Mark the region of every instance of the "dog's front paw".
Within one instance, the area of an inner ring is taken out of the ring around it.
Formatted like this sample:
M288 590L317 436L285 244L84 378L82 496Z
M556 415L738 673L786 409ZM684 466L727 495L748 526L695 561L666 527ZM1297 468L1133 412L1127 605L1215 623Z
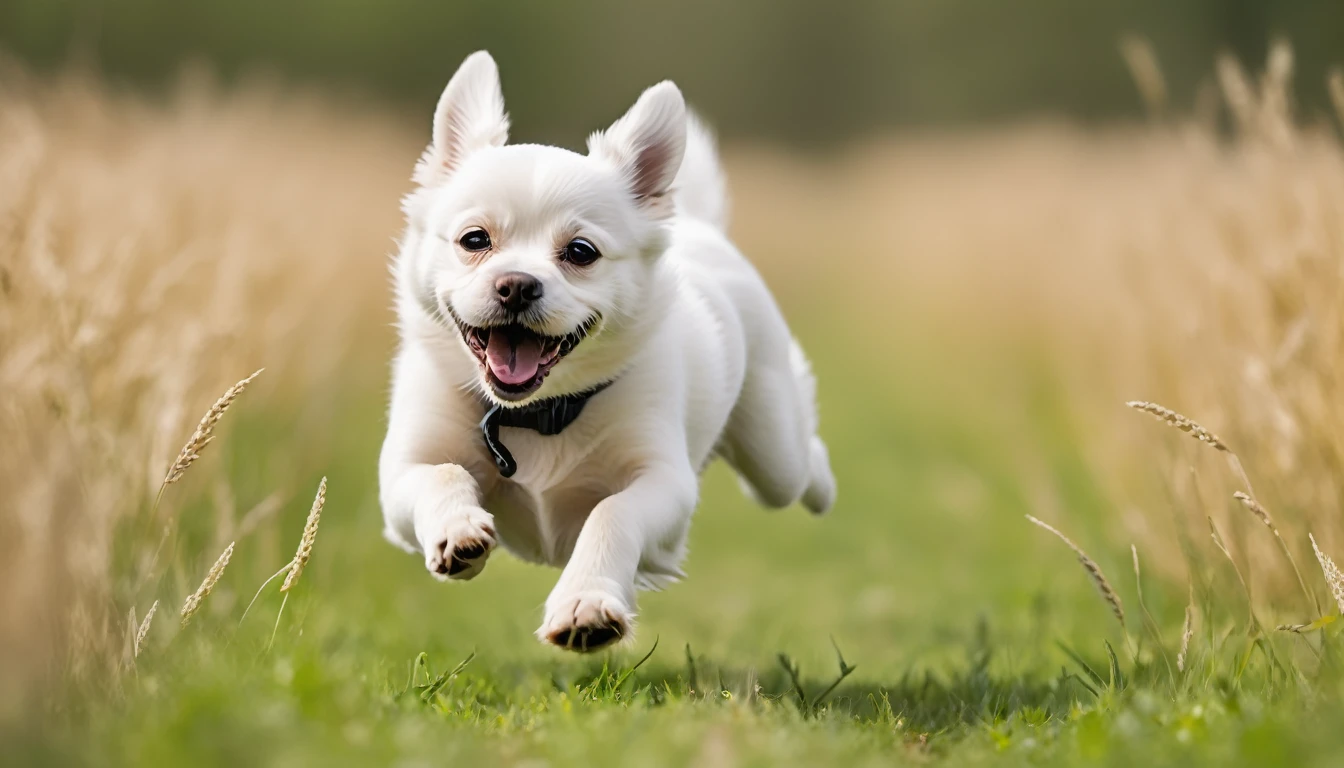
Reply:
M629 636L633 626L633 616L620 599L601 591L582 591L548 606L545 619L537 634L542 641L566 650L581 652L591 652L610 646Z
M438 579L468 580L478 575L483 570L490 553L497 543L497 536L492 515L478 507L457 510L445 516L425 540L425 560L427 569Z

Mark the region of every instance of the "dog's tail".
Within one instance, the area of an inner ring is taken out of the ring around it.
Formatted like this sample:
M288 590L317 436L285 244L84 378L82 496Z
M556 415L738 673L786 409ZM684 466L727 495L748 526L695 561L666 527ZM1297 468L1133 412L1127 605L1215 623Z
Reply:
M719 159L714 136L708 127L693 113L688 113L686 145L681 166L673 186L675 203L680 213L710 224L721 230L726 229L728 222L728 201L725 181Z

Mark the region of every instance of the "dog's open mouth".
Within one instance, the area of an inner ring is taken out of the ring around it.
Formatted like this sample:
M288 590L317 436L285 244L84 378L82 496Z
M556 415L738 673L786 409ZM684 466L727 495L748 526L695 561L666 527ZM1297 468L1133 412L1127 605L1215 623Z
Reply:
M535 392L555 365L585 339L598 320L594 317L569 334L559 337L543 335L521 324L511 324L480 328L457 322L464 340L481 364L488 382L498 397L507 400L520 400Z

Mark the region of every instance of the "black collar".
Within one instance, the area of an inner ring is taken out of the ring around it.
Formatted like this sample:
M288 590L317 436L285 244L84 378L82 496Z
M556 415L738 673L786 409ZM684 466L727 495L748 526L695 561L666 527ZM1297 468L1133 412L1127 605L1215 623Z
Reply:
M608 381L583 392L545 399L516 408L507 407L497 404L489 407L479 426L486 446L492 456L501 475L507 478L514 475L519 466L510 452L500 441L498 429L502 426L530 429L542 435L557 435L578 418L589 399L610 386L612 382Z

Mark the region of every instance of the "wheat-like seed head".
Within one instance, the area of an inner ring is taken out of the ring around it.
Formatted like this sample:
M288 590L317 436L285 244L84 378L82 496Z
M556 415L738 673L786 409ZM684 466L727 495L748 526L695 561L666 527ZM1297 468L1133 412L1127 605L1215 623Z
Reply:
M1243 130L1253 127L1258 105L1253 89L1243 69L1236 59L1230 55L1222 55L1217 61L1216 72L1220 88L1225 100L1239 125Z
M1344 574L1329 556L1323 553L1317 544L1313 535L1309 533L1309 537L1315 554L1322 568L1327 583L1341 613L1344 614Z
M1265 118L1277 119L1285 135L1290 127L1286 122L1289 109L1289 93L1294 65L1294 55L1291 47L1285 40L1279 39L1272 42L1268 55L1261 88L1262 108Z
M140 651L146 638L159 604L157 599L148 611L140 624L134 640L133 652L136 659L140 655Z
M1279 38L1272 41L1266 64L1265 76L1268 81L1286 87L1287 82L1291 77L1294 64L1294 54L1291 44L1285 39Z
M1239 491L1232 494L1238 501L1251 512L1264 524L1273 531L1278 532L1266 509L1257 501L1244 492Z
M1120 50L1123 57L1143 101L1151 116L1158 117L1164 112L1167 100L1167 85L1151 42L1144 37L1128 36L1121 40Z
M196 612L205 598L209 595L222 575L232 556L236 542L231 542L208 572L206 577L195 593L188 597L181 610L181 624L185 627Z
M1329 74L1327 83L1330 98L1338 120L1344 127L1344 72L1339 69L1332 69Z
M1194 619L1195 609L1193 587L1192 582L1189 591L1189 599L1186 607L1180 647L1177 658L1177 665L1178 671L1184 672L1187 665L1189 646L1194 634Z
M1321 611L1320 604L1315 594L1308 589L1301 572L1291 551L1274 523L1267 510L1250 494L1238 491L1232 495L1239 501L1263 523L1267 526L1276 538L1297 579L1300 586L1309 603L1316 607L1317 614ZM1235 454L1228 454L1234 466L1249 489L1249 479L1241 468Z
M1176 428L1221 451L1231 453L1230 449L1219 437L1196 422L1170 409L1155 403L1144 401L1130 401L1125 404L1131 408L1147 413L1169 425Z
M1031 515L1025 517L1034 524L1052 533L1065 543L1075 554L1103 598L1107 603L1121 625L1125 627L1125 616L1121 600L1117 592L1113 588L1098 565L1077 545L1061 532L1052 526Z
M212 406L202 418L195 431L181 450L178 456L169 469L163 482L165 486L177 482L199 456L201 451L213 440L213 430L233 402L264 369L258 369L254 373L230 387Z
M306 521L302 537L297 550L281 588L281 592L286 592L296 583L311 555L320 520L322 510L325 503L327 484L327 478L323 476L311 509Z

